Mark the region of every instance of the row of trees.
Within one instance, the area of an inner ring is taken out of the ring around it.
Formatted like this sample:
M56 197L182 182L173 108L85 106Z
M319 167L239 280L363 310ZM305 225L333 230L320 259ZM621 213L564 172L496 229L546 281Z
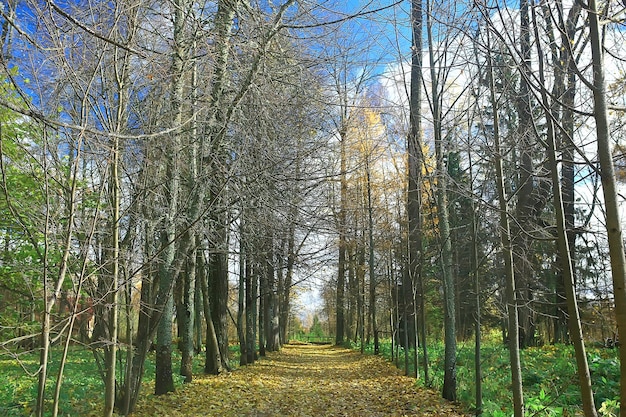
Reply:
M557 2L521 2L513 9L497 2L480 3L413 1L411 10L412 60L396 69L397 76L385 85L399 85L398 108L407 111L400 123L386 122L387 134L393 144L394 129L401 125L400 136L406 137L408 184L397 184L400 195L408 188L408 205L401 201L394 221L398 232L388 239L384 214L398 201L386 199L383 206L376 207L373 224L361 220L371 207L345 196L360 189L357 170L341 164L341 192L337 195L338 271L336 297L326 297L329 313L336 318L338 344L347 337L363 343L376 336L377 321L391 323L389 328L398 343L408 347L418 339L422 352L421 366L428 382L428 339L443 331L445 350L443 397L456 399L456 339L476 335L476 410L482 412L480 356L481 317L492 327L502 326L503 340L509 345L515 416L524 415L520 348L546 343L571 343L575 346L584 415L597 415L583 340L583 328L592 340L614 338L623 325L620 310L624 279L624 253L614 161L621 159L619 121L622 110L621 73L623 53L620 25L623 7L608 1L601 5ZM359 239L376 229L376 240ZM389 112L392 102L377 108L377 112ZM364 140L365 136L352 134L353 140ZM355 308L359 315L345 314Z
M291 299L295 286L325 248L311 241L313 229L324 227L325 197L319 187L327 179L323 163L329 156L323 117L329 109L319 74L310 59L319 47L306 32L321 36L332 12L290 0L277 4L237 1L197 2L193 1L133 2L124 1L66 4L21 1L8 3L1 11L3 80L1 95L2 213L1 348L21 361L20 347L39 352L37 415L57 415L66 355L76 342L93 351L105 385L104 414L133 412L137 402L149 350L156 350L155 394L174 391L174 372L180 372L188 382L192 380L192 357L205 347L205 373L217 374L229 368L228 322L236 321L242 364L251 363L266 351L277 350L287 338ZM52 345L60 345L64 353L60 369L52 376L49 367ZM171 362L176 340L183 356L179 368ZM46 392L50 379L57 380L53 393ZM232 287L238 294L234 306L228 293Z
M575 343L586 416L595 413L581 330L597 339L615 336L614 306L622 306L624 261L613 160L621 156L619 116L624 108L620 21L624 11L615 3L520 2L514 9L498 2L452 2L370 3L351 12L344 6L301 2L191 1L127 2L123 1L82 4L11 2L1 9L3 82L0 92L1 215L0 347L19 360L15 345L39 351L37 414L43 415L50 395L56 416L64 368L49 376L50 348L57 343L66 352L78 340L95 353L105 386L105 416L117 409L126 414L135 409L148 350L156 349L156 394L174 390L172 352L176 340L182 353L180 373L192 381L192 357L205 348L205 373L218 373L228 368L228 323L235 323L243 365L287 342L292 301L297 288L306 281L322 282L325 314L339 343L350 340L379 344L380 337L390 337L396 346L419 346L412 360L429 381L428 342L442 336L446 344L443 396L456 399L456 339L476 336L476 408L480 413L480 324L501 330L510 351L516 416L524 412L519 348L550 342ZM54 394L46 393L46 380L56 379ZM411 360L405 348L405 370Z

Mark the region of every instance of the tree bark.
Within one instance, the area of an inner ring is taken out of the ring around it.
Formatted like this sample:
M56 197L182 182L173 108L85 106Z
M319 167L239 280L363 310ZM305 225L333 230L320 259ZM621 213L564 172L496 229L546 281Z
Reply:
M416 342L416 354L418 349L417 338L417 302L420 303L419 313L420 317L419 326L425 326L424 320L425 316L422 283L422 188L423 178L422 174L423 164L421 110L422 100L422 55L423 43L422 39L423 27L422 0L412 0L411 5L412 40L412 55L410 79L410 96L409 100L410 122L409 138L407 142L408 164L408 183L407 206L408 228L408 280L403 286L405 291L411 288L412 314L414 318L411 332L415 333L413 338ZM423 351L423 366L426 384L428 384L428 370L427 347L424 330L420 338ZM405 302L404 319L408 321L408 313ZM416 363L416 376L418 376ZM412 338L407 336L407 341ZM406 343L404 349L408 349ZM410 300L405 296L406 301ZM405 328L406 333L409 328Z
M197 277L202 286L203 298L203 305L206 324L206 347L204 372L207 374L217 375L223 372L222 357L216 329L214 325L211 304L212 298L209 293L209 287L208 283L209 277L206 271L206 267L204 264L203 257L199 255L198 260L199 270L202 274Z
M608 238L614 297L616 321L619 332L626 333L626 324L626 261L621 219L619 209L616 179L611 150L611 142L608 118L608 109L605 76L604 71L603 40L600 25L596 0L589 0L588 8L589 31L591 43L593 78L594 116L595 117L600 171L606 214L606 226ZM621 343L619 347L620 365L620 415L626 415L626 343Z
M555 217L557 232L557 245L561 262L560 267L563 275L569 315L569 324L570 336L574 344L580 389L585 417L597 417L597 412L595 406L590 374L583 338L582 328L576 295L573 262L571 257L570 244L568 237L563 198L556 154L556 134L553 117L550 110L551 108L546 90L542 88L541 95L543 107L546 113L548 156L552 180L553 192L553 203L555 211ZM539 79L542 85L546 85L543 52L541 44L536 44L538 60ZM532 8L534 24L536 38L539 38L538 25L535 9Z
M496 174L496 185L499 203L500 233L505 268L506 298L508 317L508 343L510 360L513 397L514 417L524 417L524 409L519 341L519 326L515 285L515 272L513 262L513 254L509 221L509 215L505 190L504 173L502 161L502 151L500 143L500 132L498 110L499 106L496 97L495 83L493 75L493 67L491 56L488 51L487 61L488 65L488 77L491 105L493 112L493 126L494 154Z
M371 155L366 155L367 198L368 223L369 253L369 308L370 321L372 325L372 329L374 341L374 354L379 355L379 339L376 312L376 292L377 282L375 273L374 242L373 232L374 224L373 217L372 194L371 176L369 159Z
M181 357L180 374L185 377L184 383L192 382L193 376L194 339L195 299L196 272L197 270L196 261L196 248L189 252L186 268L182 276L182 283L183 289L182 293L181 314L179 325L181 335ZM195 240L194 236L186 238ZM182 253L178 256L185 256Z
M278 339L278 319L276 302L274 260L274 243L273 232L269 226L266 231L267 235L264 244L264 250L263 280L265 287L262 291L264 310L264 326L265 332L266 350L270 352L277 351L280 347L280 343Z
M217 229L214 235L216 243L211 249L209 272L210 288L209 294L211 307L212 318L220 350L222 366L229 370L228 359L228 317L228 258L227 254L228 242L227 223L224 214L218 217ZM220 203L217 207L221 207Z
M427 23L428 46L430 59L431 93L432 100L431 105L433 117L433 128L436 158L437 180L436 189L437 215L441 253L441 268L443 280L444 314L444 335L445 343L443 397L451 401L456 401L456 318L455 307L456 289L454 273L452 269L453 259L448 203L448 192L447 188L448 174L445 159L447 159L447 143L444 143L440 97L440 81L435 66L435 55L433 39L431 0L427 0L427 11L426 15Z
M193 378L194 336L196 314L195 309L197 303L195 299L197 295L196 287L197 265L197 253L199 249L196 244L196 230L189 228L185 231L183 239L189 241L184 246L190 248L187 253L178 253L179 257L186 258L186 267L180 285L182 289L180 308L180 316L178 320L181 354L180 374L185 377L185 383L190 383ZM189 160L190 166L187 184L189 194L193 194L196 179L200 177L200 165L202 161L200 156L204 151L203 146L204 140L198 140L198 127L197 118L193 116L190 135L191 139ZM198 97L197 84L198 72L197 63L194 59L191 72L191 95L192 101L191 105L192 113L196 113L198 106ZM197 49L195 39L192 43L191 51L195 55ZM191 213L194 218L198 207L191 206Z
M295 215L292 219L293 223L290 225L287 246L287 260L284 285L283 286L282 298L280 310L281 318L280 324L281 326L281 339L284 344L288 342L289 323L291 304L290 300L292 288L295 262L296 258L295 247Z
M575 58L570 47L563 47L557 52L553 47L553 61L557 63L553 97L562 97L563 104L560 128L557 132L557 150L561 149L561 185L564 215L568 241L570 245L570 256L572 265L575 265L576 254L575 207L575 170L574 155L575 147L571 141L574 135L574 113L577 84L577 71ZM565 289L565 275L559 271L555 286L554 343L568 343L567 322L568 314ZM582 8L580 3L575 2L566 19L561 12L558 17L559 31L561 35L561 45L570 45L574 40ZM546 16L546 21L550 21L550 17ZM574 278L577 272L574 270Z
M173 133L168 149L168 156L166 170L166 187L165 194L167 205L163 221L163 227L161 231L161 245L162 249L159 267L159 292L167 295L163 305L157 333L155 389L155 395L160 395L174 391L172 363L172 322L174 314L174 303L172 291L178 278L178 274L175 268L176 246L176 235L178 223L178 201L181 184L181 154L182 133L178 130ZM184 32L186 19L185 15L187 8L186 0L175 0L174 7L173 31L174 49L172 67L172 96L171 103L173 111L173 126L178 128L182 125L184 109L183 107L184 95L186 60L188 47Z
M111 274L110 291L108 297L110 304L109 325L109 345L105 347L105 362L106 366L105 375L105 386L104 417L112 417L115 405L116 395L116 362L118 338L118 320L119 308L118 299L120 259L120 228L119 224L120 214L120 174L119 170L120 154L119 139L113 139L111 173L111 201L112 205L111 238L112 245L111 254L112 269ZM121 117L120 112L117 117Z
M237 323L237 332L239 341L240 353L240 366L247 365L247 359L246 322L247 313L246 312L246 274L247 256L245 248L245 220L243 215L241 215L239 221L239 257L238 300Z
M339 345L343 344L345 336L345 294L346 280L345 276L346 270L346 250L347 226L346 221L347 217L346 212L348 203L347 200L347 166L346 145L347 135L345 127L340 133L340 204L338 218L339 246L338 261L338 269L336 307L336 338L335 343ZM347 124L347 119L342 122ZM348 117L343 116L344 119Z
M360 352L364 355L366 342L365 335L366 320L365 303L365 293L366 295L365 286L365 242L364 231L360 241L360 247L358 250L358 257L357 278L359 290L357 303L358 317L358 324L360 344Z
M70 149L70 172L68 176L69 187L67 193L67 225L63 242L62 254L58 269L58 273L51 292L49 291L47 279L49 246L46 232L43 262L44 266L43 281L43 298L45 302L41 330L41 344L38 385L35 411L36 417L44 417L45 411L45 388L47 376L50 346L50 335L52 310L59 296L67 274L74 230L74 220L76 212L76 192L79 179L78 175L79 163L81 159L83 138L81 134L75 149ZM51 208L48 192L48 185L46 181L46 210L50 212ZM47 211L45 228L48 232L49 222L49 214Z
M481 296L479 266L479 217L476 208L475 198L470 198L472 215L471 224L471 267L473 282L475 303L474 320L474 334L475 344L474 348L475 392L475 416L481 416L483 412L482 376L482 361L481 340L482 336L481 319L482 314L481 305ZM468 157L468 165L469 183L473 193L474 181L474 168L472 156L471 145L468 140L468 147L467 151Z
M535 185L535 176L533 170L533 144L531 140L533 126L528 78L531 70L531 48L529 18L530 0L520 0L520 52L522 60L520 67L520 80L519 93L515 104L519 119L516 132L520 150L517 199L516 214L517 222L514 226L514 232L512 237L516 285L516 292L520 302L518 306L518 317L520 328L520 342L522 347L535 345L535 312L532 307L533 291L532 284L534 272L532 267L531 250L532 242L528 232L532 226Z
M266 356L266 328L267 322L266 317L267 311L266 306L267 300L266 296L267 288L267 278L265 269L263 264L263 260L260 258L257 264L259 278L258 293L259 306L258 309L258 334L259 356L263 357Z
M247 257L245 277L246 281L246 339L247 363L251 364L257 359L256 340L257 301L257 294L258 282L253 265L253 258Z

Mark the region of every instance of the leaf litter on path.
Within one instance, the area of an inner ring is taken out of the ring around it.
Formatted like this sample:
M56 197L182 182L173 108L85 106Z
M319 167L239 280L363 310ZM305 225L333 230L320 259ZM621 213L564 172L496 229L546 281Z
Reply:
M150 395L141 399L133 416L140 417L157 416L180 417L186 416L255 417L288 416L308 417L331 416L335 417L432 416L465 416L456 405L441 399L437 392L416 386L414 378L403 376L402 372L380 357L364 355L349 349L332 346L306 345L285 345L280 352L275 352L249 366L243 367L233 372L217 376L197 375L193 382L174 393L157 397Z

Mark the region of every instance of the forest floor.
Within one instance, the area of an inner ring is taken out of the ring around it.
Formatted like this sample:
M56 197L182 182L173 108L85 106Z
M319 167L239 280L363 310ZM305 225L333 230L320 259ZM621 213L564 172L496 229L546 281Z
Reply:
M141 399L133 416L144 417L159 415L173 417L185 416L256 417L285 416L368 416L372 417L393 416L465 416L459 406L441 399L439 393L416 386L414 378L403 376L402 372L380 357L364 355L349 349L332 346L295 344L284 346L280 352L272 353L253 364L219 376L197 375L193 382L174 393L163 396L146 395Z

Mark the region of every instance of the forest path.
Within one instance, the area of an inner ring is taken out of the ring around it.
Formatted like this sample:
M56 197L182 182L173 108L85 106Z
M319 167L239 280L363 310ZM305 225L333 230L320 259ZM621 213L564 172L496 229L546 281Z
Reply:
M303 345L286 345L278 352L272 353L254 364L220 376L197 376L192 383L172 394L160 397L146 396L138 403L137 412L132 416L218 416L222 417L321 416L379 417L388 416L464 416L458 407L441 399L438 393L415 386L414 379L403 376L401 371L382 358L361 354L352 350L333 346Z

